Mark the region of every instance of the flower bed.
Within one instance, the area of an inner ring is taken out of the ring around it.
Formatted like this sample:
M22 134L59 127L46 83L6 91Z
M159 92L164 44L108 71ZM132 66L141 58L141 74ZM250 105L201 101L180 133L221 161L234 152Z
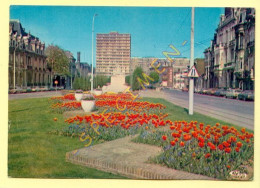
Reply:
M109 107L110 111L112 109L115 111L122 110L120 111L127 110L130 112L142 112L146 111L146 113L154 113L155 111L165 109L165 106L161 104L157 103L156 104L148 102L133 101L119 100L99 100L96 102L96 106L101 108L104 109L108 109Z
M170 126L170 131L162 131L150 132L144 131L133 141L137 142L155 145L163 147L164 151L162 154L152 159L153 162L163 164L171 168L188 171L189 172L200 174L222 179L228 179L231 171L239 169L248 161L252 160L254 151L253 147L254 139L253 133L249 133L243 128L239 131L233 127L221 126L217 123L215 126L205 125L202 123L197 124L197 122L175 121L174 125Z
M71 101L73 102L64 102L62 103L58 102L51 105L51 108L53 112L58 113L62 113L66 111L77 110L82 109L81 106L81 102Z
M66 101L72 101L70 100L75 101L75 97L74 94L67 94L63 96L53 97L51 97L50 100L53 104L54 103Z
M117 113L94 114L82 116L77 116L69 118L64 121L69 124L69 125L61 130L55 130L49 133L62 135L66 136L77 137L84 133L97 141L101 140L106 141L117 139L129 135L133 135L138 133L142 130L148 130L153 128L157 128L161 126L171 125L174 123L169 120L164 120L168 115L163 115L159 116L155 114L149 115L145 114L133 114L117 112Z
M126 93L122 93L120 94L104 94L96 96L94 97L98 100L115 100L119 99L127 101L131 101L129 100L133 101L134 99L134 97L130 94Z

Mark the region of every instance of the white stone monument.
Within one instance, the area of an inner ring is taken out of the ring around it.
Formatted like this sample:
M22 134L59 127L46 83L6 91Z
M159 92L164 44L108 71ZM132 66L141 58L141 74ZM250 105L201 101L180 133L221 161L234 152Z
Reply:
M111 84L106 86L103 86L102 89L103 93L108 92L113 92L117 93L120 92L124 92L127 88L128 87L125 83L125 75L120 72L120 69L118 65L117 67L113 73L113 75L111 77Z

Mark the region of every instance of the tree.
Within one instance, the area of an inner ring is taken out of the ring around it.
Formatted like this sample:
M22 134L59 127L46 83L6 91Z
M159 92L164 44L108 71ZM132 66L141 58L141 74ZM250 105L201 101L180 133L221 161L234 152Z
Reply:
M125 77L125 84L126 82L129 86L130 85L130 81L131 75L129 75Z
M102 75L96 75L94 78L94 88L96 88L100 87L101 88L105 85L110 82L110 78L106 76Z
M143 71L141 67L137 67L134 71L133 73L133 77L132 90L139 90L141 87L140 83L139 83L137 78L140 77L138 78L143 78L142 73L143 75Z
M69 75L69 59L66 55L65 51L58 46L56 45L49 45L46 49L45 53L47 57L47 65L48 67L51 71L51 81L52 79L52 75L55 73L61 75Z
M156 72L152 72L148 75L154 80L153 82L154 84L158 82L159 80L159 74Z
M91 87L90 76L86 76L88 77L76 77L74 80L73 85L73 89L78 90L76 89L80 89L86 91L91 89ZM93 81L94 87L95 89L99 87L101 88L106 84L110 82L110 77L105 76L101 75L96 75L94 78L94 83Z

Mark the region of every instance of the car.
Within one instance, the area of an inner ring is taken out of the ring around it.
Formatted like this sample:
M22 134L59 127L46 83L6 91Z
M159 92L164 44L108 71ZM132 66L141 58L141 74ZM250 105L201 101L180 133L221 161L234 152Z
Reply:
M215 96L219 96L222 97L226 95L226 91L228 90L222 88L221 89L217 89L214 94Z
M215 95L215 92L219 89L217 88L212 88L210 92L210 95Z
M199 90L198 93L201 94L206 94L207 90L206 88L203 88Z
M215 91L216 93L217 88L209 88L206 92L207 95L214 95Z
M244 91L239 94L238 95L238 99L241 100L245 100L243 101L250 100L254 100L254 91L252 90L246 90Z
M188 92L190 90L187 88L182 88L183 93L184 92Z
M239 89L228 89L226 93L226 98L229 98L236 99L239 93L240 94L242 91Z

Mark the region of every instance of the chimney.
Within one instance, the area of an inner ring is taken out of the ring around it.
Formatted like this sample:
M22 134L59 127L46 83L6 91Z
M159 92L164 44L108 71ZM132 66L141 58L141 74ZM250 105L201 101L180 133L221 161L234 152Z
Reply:
M80 60L80 52L77 52L77 61L79 64Z

